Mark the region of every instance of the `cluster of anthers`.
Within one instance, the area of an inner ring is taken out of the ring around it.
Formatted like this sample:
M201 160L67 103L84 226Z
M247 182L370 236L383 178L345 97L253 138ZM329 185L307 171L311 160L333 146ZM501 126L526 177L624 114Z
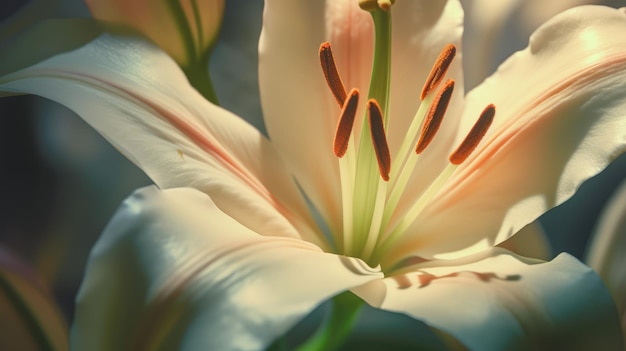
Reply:
M419 108L408 129L403 142L395 155L393 165L384 125L389 122L384 117L383 109L376 98L369 98L366 107L370 138L361 138L358 146L351 139L360 93L356 88L347 92L337 70L330 43L325 42L320 45L319 53L322 69L327 83L341 110L334 138L333 152L339 161L341 182L343 219L343 229L341 235L333 235L338 253L362 258L371 265L378 264L384 254L405 232L450 177L458 165L464 162L476 148L491 125L495 115L495 107L492 103L485 108L465 138L449 156L449 164L400 218L392 222L392 218L420 155L426 150L440 128L453 92L455 83L452 78L441 84L456 54L456 47L451 44L445 46L433 66L421 92ZM364 177L358 173L370 173L377 167L367 159L375 159L379 165L375 179ZM368 196L373 200L369 206L360 204L367 201ZM369 147L375 156L365 156Z

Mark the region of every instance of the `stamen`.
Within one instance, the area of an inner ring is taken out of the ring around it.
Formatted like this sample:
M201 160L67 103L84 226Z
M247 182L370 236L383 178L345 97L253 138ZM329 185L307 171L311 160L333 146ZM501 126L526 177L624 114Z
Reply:
M348 147L348 145L353 126L358 105L359 95L359 89L353 88L343 105L337 126L334 141L334 154L340 158L344 156Z
M452 44L447 44L442 50L439 56L435 62L425 83L421 95L421 100L424 100L425 97L438 86L443 79L455 56L456 52L456 47Z
M423 152L433 139L440 127L454 89L455 80L449 79L444 86L440 89L431 106L424 122L420 137L417 143L416 149L416 153L419 154Z
M388 181L389 179L389 173L391 165L391 158L383 124L383 117L381 107L375 99L370 99L367 105L369 120L371 136L378 163L380 174L383 180Z
M453 165L458 165L465 161L470 154L474 151L486 133L493 121L495 114L495 106L490 103L482 112L479 118L458 148L450 155L449 160Z
M346 99L347 94L343 83L338 73L334 58L332 52L331 47L329 42L325 42L320 45L319 53L321 66L328 85L336 100L340 107L342 107Z

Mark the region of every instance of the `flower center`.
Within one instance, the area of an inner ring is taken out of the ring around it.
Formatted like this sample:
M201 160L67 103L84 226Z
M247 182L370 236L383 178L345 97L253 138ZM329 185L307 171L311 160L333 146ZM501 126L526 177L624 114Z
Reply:
M456 47L451 44L446 45L435 62L421 92L421 103L398 151L391 156L384 127L389 123L389 109L391 46L391 20L390 7L394 1L360 1L360 6L372 14L375 30L375 50L365 117L358 144L353 141L353 128L360 96L358 88L347 93L336 66L330 43L326 42L321 44L319 53L322 70L329 87L340 108L333 147L333 151L339 162L343 218L342 234L333 233L338 253L361 258L373 266L377 265L387 250L403 236L461 163L474 151L492 123L495 113L495 106L488 104L466 137L449 157L449 164L432 182L420 196L399 219L395 219L399 201L405 191L420 154L424 152L435 137L441 125L453 93L455 81L450 79L441 85L456 53ZM369 138L366 133L365 128L369 129Z

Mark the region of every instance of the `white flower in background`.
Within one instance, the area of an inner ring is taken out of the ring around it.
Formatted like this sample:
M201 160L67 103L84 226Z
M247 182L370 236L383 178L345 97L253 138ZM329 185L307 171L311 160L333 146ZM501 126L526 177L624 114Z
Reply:
M585 261L590 266L600 275L611 293L617 305L620 315L623 333L626 335L626 269L626 258L624 254L626 251L626 181L619 188L605 207L599 220L593 235L587 252Z

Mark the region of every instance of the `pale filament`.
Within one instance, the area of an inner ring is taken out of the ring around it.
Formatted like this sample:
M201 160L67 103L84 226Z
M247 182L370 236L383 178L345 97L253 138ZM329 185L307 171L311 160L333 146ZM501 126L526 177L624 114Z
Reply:
M343 217L343 233L335 236L336 244L342 244L338 249L344 255L356 255L370 262L372 258L378 257L403 235L419 216L451 176L456 168L472 153L487 131L495 115L495 107L491 105L487 106L461 144L449 156L450 163L432 182L392 228L391 220L415 168L419 154L425 151L438 132L444 117L454 89L454 81L450 79L438 90L456 54L456 47L451 44L445 46L434 64L421 92L420 98L422 102L408 129L404 139L392 162L385 130L385 117L377 101L371 98L367 103L367 113L370 135L381 181L376 182L376 189L356 189L355 173L356 169L356 147L352 137L355 116L359 99L359 90L353 89L347 94L338 72L330 45L327 41L320 46L320 62L327 83L341 110L334 139L333 150L338 159L340 175ZM354 196L356 191L376 191L373 213L369 229L362 233L355 232ZM362 249L357 247L356 242L362 242Z

